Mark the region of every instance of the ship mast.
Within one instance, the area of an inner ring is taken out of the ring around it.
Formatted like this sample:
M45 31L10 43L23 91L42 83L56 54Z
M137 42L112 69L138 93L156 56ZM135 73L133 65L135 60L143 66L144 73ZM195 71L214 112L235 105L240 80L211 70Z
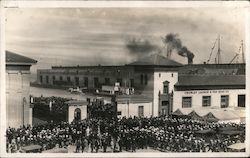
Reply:
M221 62L221 54L220 41L220 34L218 37L218 49L217 54L215 60L215 64L220 64Z
M243 45L243 40L241 40L241 44L242 54L242 62L245 63L244 48Z

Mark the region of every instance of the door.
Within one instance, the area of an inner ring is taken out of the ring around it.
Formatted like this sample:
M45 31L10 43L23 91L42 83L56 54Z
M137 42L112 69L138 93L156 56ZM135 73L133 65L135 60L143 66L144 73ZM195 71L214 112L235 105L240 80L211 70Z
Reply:
M77 110L76 108L74 114L74 118L76 121L80 121L81 119L81 111L78 107Z
M238 107L245 107L245 95L238 95Z

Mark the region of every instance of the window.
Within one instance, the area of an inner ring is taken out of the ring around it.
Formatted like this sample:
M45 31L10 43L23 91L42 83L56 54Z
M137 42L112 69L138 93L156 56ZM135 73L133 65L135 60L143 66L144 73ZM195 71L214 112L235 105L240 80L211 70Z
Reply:
M84 77L84 87L88 87L88 77Z
M162 106L168 106L169 105L169 101L162 101Z
M122 85L122 80L123 79L119 78L118 77L117 82L121 83L120 84L121 87Z
M79 86L79 77L75 77L75 85L78 86Z
M46 76L46 82L48 85L49 81L49 76Z
M169 92L169 83L170 82L167 81L163 82L163 92L164 94L168 94Z
M44 82L43 81L43 76L40 76L40 83Z
M96 76L94 79L94 88L97 88L99 84L99 80Z
M110 78L105 78L105 85L110 85Z
M63 79L63 77L61 75L59 79L60 79L61 82Z
M143 85L143 75L141 73L140 80L141 85Z
M188 108L192 107L192 97L182 97L182 108Z
M225 95L221 96L221 108L225 108L229 106L229 95Z
M168 85L164 85L163 89L163 93L166 94L168 94Z
M55 81L55 76L52 77L53 85Z
M202 99L202 106L204 107L211 106L211 96L203 96Z
M245 95L238 95L238 107L245 107Z
M148 83L148 77L146 73L144 76L144 84L147 85Z
M122 113L123 112L119 111L118 110L117 115L121 115Z
M159 73L159 79L161 77L161 73Z
M139 117L143 117L144 115L144 106L139 106L138 109L138 115Z
M171 77L174 77L174 74L172 72Z
M134 79L130 79L130 87L134 87Z
M67 82L71 82L70 76L67 76Z

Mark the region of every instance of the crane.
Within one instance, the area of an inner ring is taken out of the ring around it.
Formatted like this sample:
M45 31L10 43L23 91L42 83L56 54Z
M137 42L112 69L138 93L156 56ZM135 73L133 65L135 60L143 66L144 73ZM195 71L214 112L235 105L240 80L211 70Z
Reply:
M231 65L233 62L239 55L237 52L236 54L230 62ZM236 60L236 62L237 62L237 61Z
M238 53L236 53L232 60L230 62L231 65L235 59L237 59L236 62L237 64L238 62L239 56L241 53L242 57L242 62L245 63L244 51L243 44L243 40L241 40L241 44L238 50Z
M207 63L209 63L211 59L212 54L215 47L216 43L218 39L216 39L214 43L212 48L211 49L210 55L209 56L209 60L208 58Z
M216 45L216 42L218 44L218 48L217 53L215 57L215 64L220 64L221 60L221 55L220 40L220 34L213 44L212 48L211 49L210 55L209 56L209 60L208 58L207 63L209 63L211 59L214 49Z

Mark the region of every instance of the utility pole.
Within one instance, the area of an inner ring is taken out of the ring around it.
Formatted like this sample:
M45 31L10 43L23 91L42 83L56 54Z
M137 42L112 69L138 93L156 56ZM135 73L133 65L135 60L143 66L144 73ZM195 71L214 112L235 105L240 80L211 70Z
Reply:
M218 57L217 64L220 64L221 56L220 55L221 51L220 46L220 36L219 34L218 41L218 50L217 55Z
M243 40L241 40L241 44L242 54L242 62L245 63L244 48L243 45Z

